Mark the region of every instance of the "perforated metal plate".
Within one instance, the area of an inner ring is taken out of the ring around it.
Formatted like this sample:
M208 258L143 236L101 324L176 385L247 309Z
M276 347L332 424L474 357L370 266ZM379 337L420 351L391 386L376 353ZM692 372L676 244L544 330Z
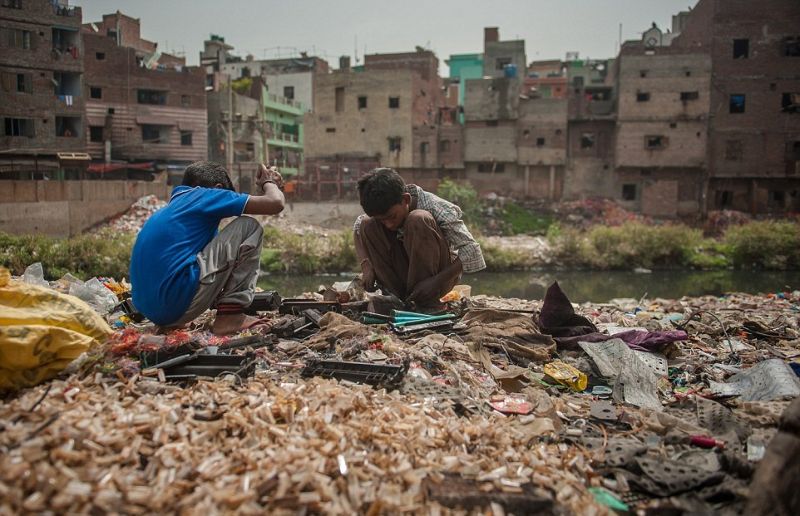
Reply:
M708 471L702 468L675 461L660 458L638 457L636 463L644 474L644 478L635 478L631 480L650 493L660 496L669 496L698 488L702 486L718 483L723 477L721 473Z

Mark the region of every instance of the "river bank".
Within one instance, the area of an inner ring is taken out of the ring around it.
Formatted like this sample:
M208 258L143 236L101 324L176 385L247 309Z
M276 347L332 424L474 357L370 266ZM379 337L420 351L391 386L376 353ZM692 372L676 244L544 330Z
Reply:
M488 271L497 272L546 269L623 270L647 269L662 270L800 270L800 224L788 221L755 221L730 227L717 237L704 237L701 230L678 224L650 225L633 221L614 227L597 225L586 228L563 227L554 223L543 236L522 235L478 237L484 252ZM126 277L135 233L108 227L98 231L67 239L52 238L39 235L16 236L0 233L0 264L18 275L31 263L41 262L49 279L56 279L68 272L82 279L98 276ZM287 225L278 219L271 219L266 223L261 263L263 272L274 274L313 274L355 271L356 260L350 229L333 230L310 226Z

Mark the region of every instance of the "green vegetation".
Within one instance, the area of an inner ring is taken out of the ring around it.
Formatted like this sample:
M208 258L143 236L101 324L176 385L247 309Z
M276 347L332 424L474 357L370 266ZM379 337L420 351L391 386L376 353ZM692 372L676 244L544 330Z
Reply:
M729 228L723 238L734 265L740 268L757 268L783 270L800 268L800 224L795 222L773 221L760 221Z
M513 202L508 202L503 208L501 212L503 234L508 235L528 234L537 235L544 235L555 220L549 215L537 214Z
M616 227L596 226L583 230L550 224L545 235L551 246L551 263L560 268L611 269L631 270L638 267L716 270L731 268L750 269L787 270L800 268L800 223L764 221L729 228L720 239L704 238L699 230L680 225L649 226L639 223L629 223ZM47 279L56 279L68 272L84 280L96 276L127 277L134 236L104 231L66 239L60 239L36 235L16 236L0 233L0 265L9 268L13 274L20 275L29 264L42 262ZM323 234L293 234L266 226L261 260L262 272L292 274L336 273L357 270L357 263L350 229ZM488 271L525 270L544 266L531 252L484 241L482 245Z
M481 213L481 204L478 198L477 191L468 183L460 184L446 178L439 183L437 190L438 196L455 204L462 209L464 222L471 226L479 224L482 218Z
M133 235L106 231L98 233L87 234L67 239L61 239L37 235L16 236L0 233L0 265L8 268L14 275L20 275L27 266L37 262L42 262L46 279L58 279L68 272L83 280L87 280L95 276L107 276L121 279L128 276L129 261L134 239Z

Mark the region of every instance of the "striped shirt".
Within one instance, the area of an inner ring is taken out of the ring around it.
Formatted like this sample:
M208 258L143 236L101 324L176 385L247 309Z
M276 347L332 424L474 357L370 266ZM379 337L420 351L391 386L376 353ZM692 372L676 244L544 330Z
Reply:
M405 192L411 195L412 199L411 205L418 209L428 211L433 217L442 232L450 247L451 251L459 257L465 273L473 273L485 269L486 266L480 246L476 241L462 220L462 210L456 205L422 189L416 185L410 184L405 186ZM369 216L362 214L355 220L354 231L358 235L362 221ZM402 239L402 227L398 232L398 238Z

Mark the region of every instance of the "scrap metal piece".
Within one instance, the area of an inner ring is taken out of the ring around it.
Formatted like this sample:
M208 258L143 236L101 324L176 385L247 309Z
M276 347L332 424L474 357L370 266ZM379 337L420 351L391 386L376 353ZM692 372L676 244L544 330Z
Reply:
M520 485L516 492L506 492L498 490L491 483L468 479L454 474L445 474L445 479L441 482L434 482L427 476L423 483L423 489L427 499L431 501L435 501L449 508L462 508L468 510L497 504L502 506L508 513L552 515L555 511L553 500L546 492L530 483Z
M800 380L791 368L782 359L769 359L759 363L747 370L734 375L725 383L709 381L710 391L717 396L739 396L742 401L766 401L795 398L800 395Z
M271 311L277 310L281 304L281 298L277 291L268 291L264 292L255 292L252 303L246 308L245 313L250 315L254 315L258 312Z
M330 311L341 313L341 305L339 302L331 301L316 301L312 299L284 299L281 303L279 309L279 313L285 315L299 315L305 310L310 309L314 309L324 314Z
M216 377L225 373L234 374L241 378L253 376L255 369L255 354L250 353L243 355L205 355L201 354L195 355L190 360L163 368L166 380L181 380L190 377Z
M598 400L590 404L590 413L592 417L604 421L609 421L613 422L617 421L618 417L616 413L616 410L612 403L606 400Z
M651 494L659 496L670 496L702 487L718 483L722 480L724 473L709 471L697 466L690 465L682 462L660 458L638 457L635 461L646 477L629 479Z
M407 370L407 366L401 365L374 364L370 363L327 360L312 360L307 363L301 373L302 377L320 376L324 378L343 380L377 386L391 387L400 384Z
M438 321L424 322L417 324L406 324L402 326L397 326L393 324L390 325L394 332L400 335L404 335L418 331L427 330L438 330L440 331L447 328L451 328L455 324L455 320L436 320Z

